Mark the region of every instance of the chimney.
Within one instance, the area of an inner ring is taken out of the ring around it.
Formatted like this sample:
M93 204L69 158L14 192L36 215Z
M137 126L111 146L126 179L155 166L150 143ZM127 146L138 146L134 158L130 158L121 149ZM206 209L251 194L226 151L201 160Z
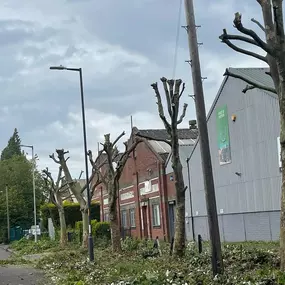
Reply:
M192 129L197 129L197 124L196 120L190 120L189 123L189 128Z

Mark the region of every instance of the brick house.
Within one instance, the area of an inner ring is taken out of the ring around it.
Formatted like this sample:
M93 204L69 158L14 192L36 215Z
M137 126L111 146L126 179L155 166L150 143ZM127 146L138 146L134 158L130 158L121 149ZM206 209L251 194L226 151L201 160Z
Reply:
M175 195L171 194L171 201L168 200L168 194L166 168L166 163L170 156L171 148L167 143L160 141L162 139L169 139L165 129L159 129L139 130L134 126L131 136L138 132L143 135L153 138L155 140L148 140L146 139L137 146L135 151L130 156L124 168L120 181L120 188L118 198L118 207L121 230L122 237L128 236L132 236L140 238L154 238L157 236L161 239L170 240L169 207L169 202L175 205ZM101 185L95 189L94 199L102 204L101 211L101 219L108 222L108 197L106 189ZM188 129L180 129L179 134L180 144L183 145L195 142L198 134L197 129L190 128Z

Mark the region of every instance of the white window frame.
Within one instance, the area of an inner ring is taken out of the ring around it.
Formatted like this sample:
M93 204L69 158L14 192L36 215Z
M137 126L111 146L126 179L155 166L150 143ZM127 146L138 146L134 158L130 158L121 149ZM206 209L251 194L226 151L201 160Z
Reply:
M152 223L153 227L159 227L161 226L160 211L160 205L158 204L153 204L152 207Z
M122 210L121 213L121 218L122 226L125 230L128 226L127 219L127 210Z
M131 208L129 211L130 223L130 227L132 228L136 228L136 223L135 216L136 212L135 214L135 208Z

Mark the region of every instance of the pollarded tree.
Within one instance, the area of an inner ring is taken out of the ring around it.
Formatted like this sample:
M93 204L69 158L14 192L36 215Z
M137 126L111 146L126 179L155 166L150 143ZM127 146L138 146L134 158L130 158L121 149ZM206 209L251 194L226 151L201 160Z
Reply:
M88 204L86 196L84 195L84 191L87 187L87 184L82 188L77 180L72 178L67 163L67 159L68 161L69 157L65 158L66 157L64 156L70 152L63 150L65 149L57 149L56 151L58 159L56 159L54 154L50 155L50 157L55 163L60 164L61 167L64 174L64 179L70 190L78 202L80 206L80 210L82 215L83 233L82 246L86 248L88 244L87 242L88 240ZM95 188L99 183L100 185L100 181L95 181L95 182L92 186L90 194L92 198L94 193ZM94 181L94 177L95 173L96 172L92 171L92 174L87 183L91 183L91 181Z
M103 150L99 152L97 160L93 162L92 153L90 150L89 152L89 158L94 170L93 174L97 174L97 182L100 181L104 184L106 188L108 193L109 215L111 232L112 248L114 252L121 252L120 229L117 213L117 202L119 190L119 181L121 177L124 167L130 155L135 149L138 144L143 140L137 139L134 141L130 140L124 143L125 147L125 152L120 153L116 145L121 138L126 134L123 131L112 143L110 139L110 134L104 135L105 139L104 143L100 144L103 146ZM103 171L100 170L103 165L104 165Z
M169 140L162 140L171 146L172 156L172 166L175 178L176 200L176 223L174 241L174 255L178 256L178 257L183 255L185 250L185 193L186 189L183 178L182 166L179 153L179 147L178 126L184 119L188 105L184 103L182 113L179 117L180 100L185 88L185 85L181 79L175 80L168 80L164 77L160 79L162 81L166 99L168 113L170 118L170 122L166 118L160 92L158 88L158 84L154 83L151 85L154 90L157 99L158 111L160 117L169 136ZM140 133L136 134L147 139L153 139L153 138L140 135Z
M256 58L268 64L270 70L267 74L272 78L275 89L252 81L239 75L234 74L227 70L225 75L243 80L247 84L243 91L245 93L250 90L257 88L277 94L279 99L280 119L281 127L280 136L282 171L281 219L280 228L280 245L281 269L285 271L285 42L282 0L256 0L260 6L262 11L264 25L254 19L251 20L262 30L263 37L259 37L257 33L251 29L245 28L242 22L242 17L240 13L235 13L234 22L233 20L234 26L242 35L236 35L228 34L225 28L220 38L225 44L237 52ZM257 47L266 54L265 56L239 47L232 42L237 41L248 44L252 47Z
M58 211L60 224L60 242L61 246L65 246L67 242L67 230L64 210L63 203L64 200L63 195L66 189L66 185L67 184L63 183L62 168L60 165L56 182L54 180L51 174L47 168L43 170L42 171L47 190L49 191L49 197L50 201L54 204Z
M10 138L8 142L8 144L3 150L1 154L1 160L6 160L11 158L16 155L20 156L21 154L22 156L21 147L21 140L18 133L17 129L15 127L13 135Z

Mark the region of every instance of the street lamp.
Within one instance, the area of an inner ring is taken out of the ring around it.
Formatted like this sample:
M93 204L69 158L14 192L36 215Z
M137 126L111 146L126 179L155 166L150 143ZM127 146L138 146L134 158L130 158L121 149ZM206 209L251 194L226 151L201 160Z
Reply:
M9 209L9 205L8 190L8 184L6 184L5 192L6 196L6 207L7 223L7 232L8 244L10 241L10 222ZM2 194L3 192L4 191L0 191Z
M87 139L86 128L85 117L84 96L83 88L82 69L80 68L68 68L61 65L59 66L51 66L50 69L53 70L63 70L74 71L79 72L80 85L81 99L82 114L83 134L84 145L85 163L85 171L87 187L86 188L87 194L88 216L89 225L88 230L88 245L89 257L90 261L94 261L94 257L93 240L92 235L91 214L91 206L90 187L89 183L88 164L88 160Z
M34 212L34 220L35 232L35 236L34 238L36 243L37 241L37 220L36 203L36 198L35 181L35 162L34 147L31 145L19 145L22 147L30 148L32 151L33 170L32 172L33 188L33 194Z

